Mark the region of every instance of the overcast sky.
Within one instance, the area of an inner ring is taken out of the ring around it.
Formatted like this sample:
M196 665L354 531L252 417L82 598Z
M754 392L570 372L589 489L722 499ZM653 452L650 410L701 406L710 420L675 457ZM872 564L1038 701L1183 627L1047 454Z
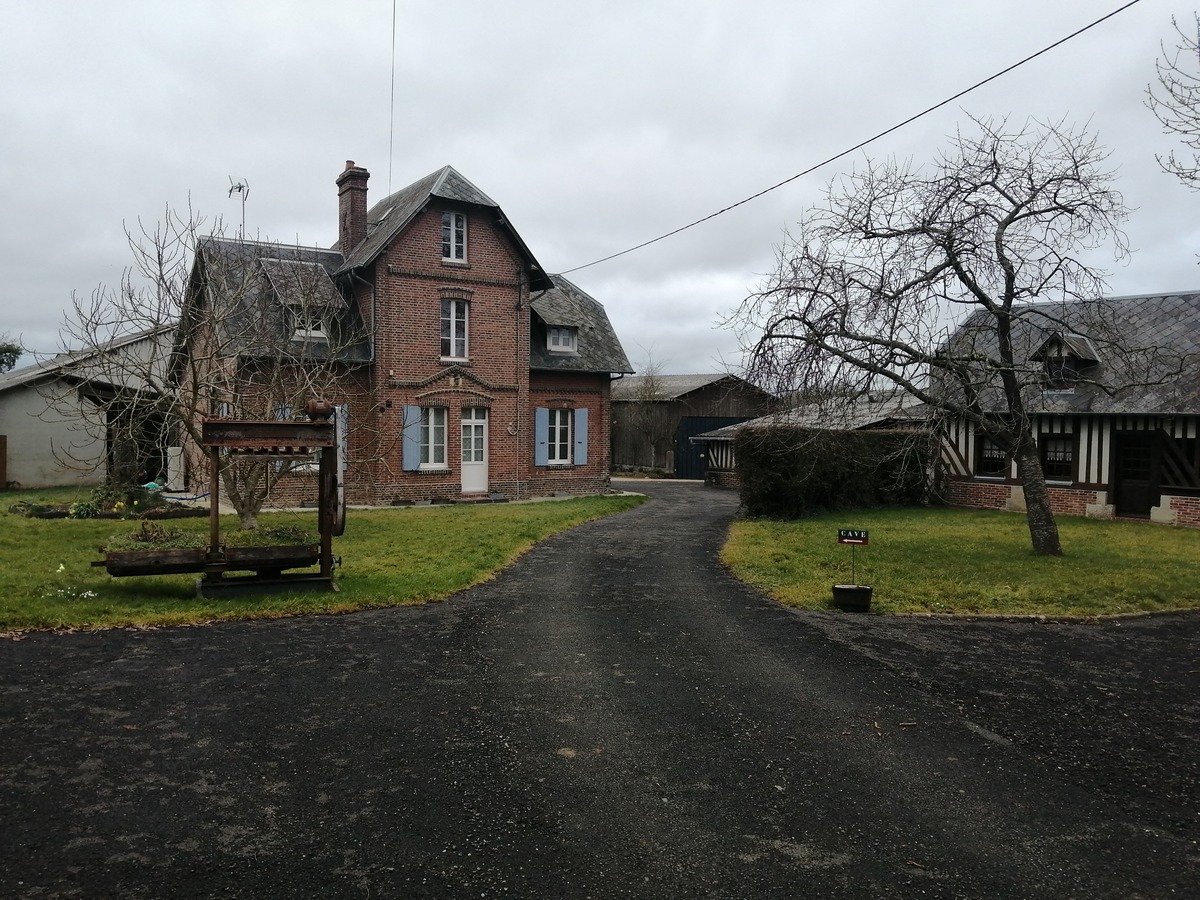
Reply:
M117 281L130 260L122 226L158 220L169 203L239 224L242 205L228 194L231 176L251 185L244 212L248 234L326 247L336 239L336 177L350 158L371 171L370 203L448 163L497 201L545 269L561 273L672 230L775 184L943 99L1119 7L1124 0L904 0L508 0L397 0L393 108L392 0L239 0L215 2L5 0L0 57L0 271L3 275L1 328L42 354L57 351L59 326L72 294ZM1136 209L1126 229L1135 254L1108 281L1113 294L1200 288L1198 197L1159 171L1154 155L1178 147L1143 105L1161 41L1172 42L1171 15L1190 22L1194 8L1162 0L1142 2L1000 80L872 145L869 154L929 160L968 113L1087 121L1112 152L1126 202ZM720 371L741 361L734 338L718 325L770 269L776 245L833 176L853 164L843 160L677 237L568 276L603 304L636 369L652 358L668 373Z

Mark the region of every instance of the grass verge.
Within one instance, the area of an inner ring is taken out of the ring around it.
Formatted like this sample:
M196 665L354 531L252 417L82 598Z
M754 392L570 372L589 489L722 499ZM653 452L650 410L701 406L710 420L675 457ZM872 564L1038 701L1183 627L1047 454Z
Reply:
M102 557L97 548L113 535L138 529L137 521L28 519L6 512L18 500L45 503L69 503L74 494L63 490L0 493L0 631L59 628L89 628L128 625L153 626L235 619L268 618L310 613L332 613L434 601L488 579L539 541L572 526L636 506L642 497L590 497L542 503L350 511L345 535L334 540L334 550L345 562L337 572L339 593L286 593L257 597L217 599L195 597L195 575L114 578L89 563ZM276 512L259 517L262 527L315 529L315 516L310 512ZM171 528L207 533L207 519L172 520ZM223 534L235 531L235 517L222 517Z
M741 520L735 523L721 557L738 578L759 588L786 605L814 609L830 608L832 584L855 582L874 586L873 611L884 613L942 613L1087 616L1200 607L1200 578L1196 578L1200 549L1200 531L1149 524L1064 517L1058 519L1065 555L1056 559L1032 554L1025 516L1010 513L959 509L888 509L839 514L798 521ZM835 543L838 528L868 528L871 544L855 551L857 576L852 579L850 547Z

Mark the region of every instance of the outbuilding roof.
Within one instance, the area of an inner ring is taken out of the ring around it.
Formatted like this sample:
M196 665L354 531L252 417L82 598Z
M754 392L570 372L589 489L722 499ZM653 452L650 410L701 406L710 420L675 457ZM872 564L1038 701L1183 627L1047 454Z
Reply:
M834 402L822 403L802 403L772 414L710 431L692 438L696 442L731 440L744 428L788 427L833 430L849 430L914 427L923 423L927 416L926 406L905 392L897 390L867 392L851 399L839 398Z
M693 392L720 382L727 381L749 390L761 390L739 377L726 373L709 373L705 374L661 375L645 375L628 377L613 385L612 396L613 401L644 401L648 399L663 401L677 400ZM653 388L653 398L646 395Z
M114 338L97 349L64 352L0 375L0 393L16 388L59 377L74 382L91 381L104 386L141 388L141 384L128 373L132 367L106 364L105 357L120 353L143 341L159 340L164 348L168 348L176 326L172 323L143 331Z

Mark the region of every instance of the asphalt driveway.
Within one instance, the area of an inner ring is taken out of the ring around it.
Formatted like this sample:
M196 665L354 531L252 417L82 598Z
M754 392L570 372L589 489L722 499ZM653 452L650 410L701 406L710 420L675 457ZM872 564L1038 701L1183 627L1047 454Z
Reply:
M435 605L341 616L162 630L32 635L0 646L0 895L16 897L1121 897L1195 896L1200 879L1200 768L1196 753L1200 616L1179 615L1098 625L900 620L786 611L730 578L716 558L737 497L693 484L648 484L653 503L548 540L492 582Z

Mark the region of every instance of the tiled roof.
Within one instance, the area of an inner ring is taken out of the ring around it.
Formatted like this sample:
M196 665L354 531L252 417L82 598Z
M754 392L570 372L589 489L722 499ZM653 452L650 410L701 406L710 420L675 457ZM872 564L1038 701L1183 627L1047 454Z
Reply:
M545 331L535 320L530 349L530 366L533 370L629 374L632 368L601 304L563 276L550 276L553 286L532 299L531 308L542 324L577 328L577 354L551 353L546 344Z

